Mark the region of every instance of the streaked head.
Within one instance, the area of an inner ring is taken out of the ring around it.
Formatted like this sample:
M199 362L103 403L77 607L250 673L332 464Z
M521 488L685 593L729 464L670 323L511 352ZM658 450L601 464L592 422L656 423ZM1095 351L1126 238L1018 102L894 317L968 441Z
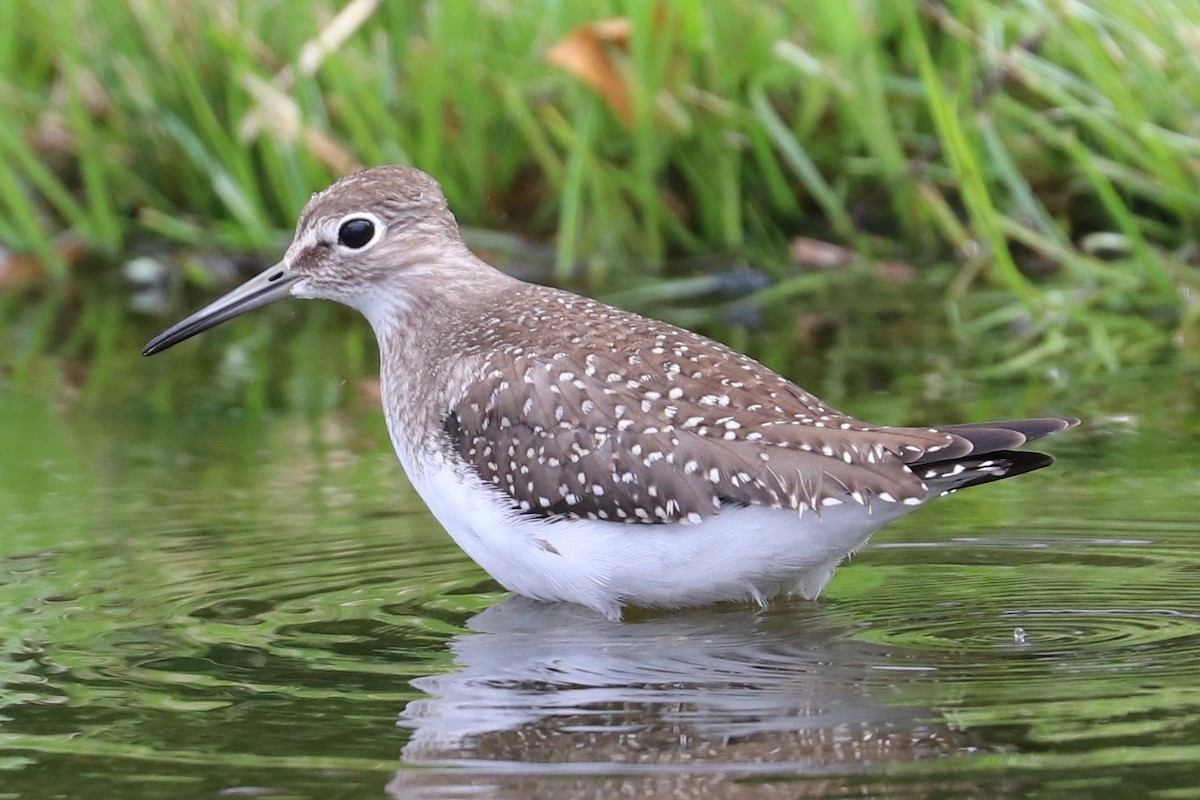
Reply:
M401 166L382 166L348 175L313 197L301 213L291 245L278 263L151 340L143 350L144 355L155 354L232 318L285 297L331 299L369 313L380 293L403 284L406 276L449 255L465 252L458 228L438 181L418 169Z

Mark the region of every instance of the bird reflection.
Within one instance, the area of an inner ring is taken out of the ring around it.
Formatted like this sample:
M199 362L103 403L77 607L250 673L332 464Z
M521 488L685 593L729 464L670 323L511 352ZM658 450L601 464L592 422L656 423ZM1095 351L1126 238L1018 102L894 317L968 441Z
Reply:
M469 620L470 633L454 637L450 646L459 669L413 682L431 697L408 704L398 724L412 730L402 760L425 769L402 769L388 787L394 797L591 797L619 795L618 788L679 797L794 797L826 793L849 766L947 756L980 749L970 733L955 729L931 711L898 700L923 693L904 690L906 684L935 681L937 669L910 656L894 657L887 649L854 636L852 623L814 604L799 603L771 611L727 605L617 624L570 604L541 604L515 595Z

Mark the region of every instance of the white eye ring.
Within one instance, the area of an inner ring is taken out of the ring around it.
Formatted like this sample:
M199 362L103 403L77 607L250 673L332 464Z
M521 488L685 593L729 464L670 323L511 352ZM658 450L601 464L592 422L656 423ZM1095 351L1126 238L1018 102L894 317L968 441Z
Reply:
M354 252L362 252L373 246L381 239L386 227L382 220L372 212L359 211L346 215L338 221L336 228L336 245L341 249Z

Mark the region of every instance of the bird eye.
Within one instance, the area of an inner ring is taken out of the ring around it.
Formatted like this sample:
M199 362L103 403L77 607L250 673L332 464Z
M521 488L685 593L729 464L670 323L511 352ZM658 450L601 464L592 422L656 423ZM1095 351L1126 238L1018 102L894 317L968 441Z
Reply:
M351 217L340 224L338 231L338 243L353 250L358 250L367 246L376 237L376 224L372 219L361 217Z

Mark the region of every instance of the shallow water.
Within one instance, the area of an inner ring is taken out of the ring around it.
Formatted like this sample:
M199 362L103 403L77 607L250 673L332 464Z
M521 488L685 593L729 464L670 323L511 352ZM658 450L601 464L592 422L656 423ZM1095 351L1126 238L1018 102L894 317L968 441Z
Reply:
M767 610L730 606L611 623L578 608L511 600L455 548L406 485L376 414L242 417L210 409L163 421L112 412L57 411L53 403L0 394L0 797L493 797L1190 796L1200 785L1200 477L1195 423L1173 432L1106 422L1048 440L1060 464L1036 475L964 492L887 528L835 578L820 603L788 602Z

